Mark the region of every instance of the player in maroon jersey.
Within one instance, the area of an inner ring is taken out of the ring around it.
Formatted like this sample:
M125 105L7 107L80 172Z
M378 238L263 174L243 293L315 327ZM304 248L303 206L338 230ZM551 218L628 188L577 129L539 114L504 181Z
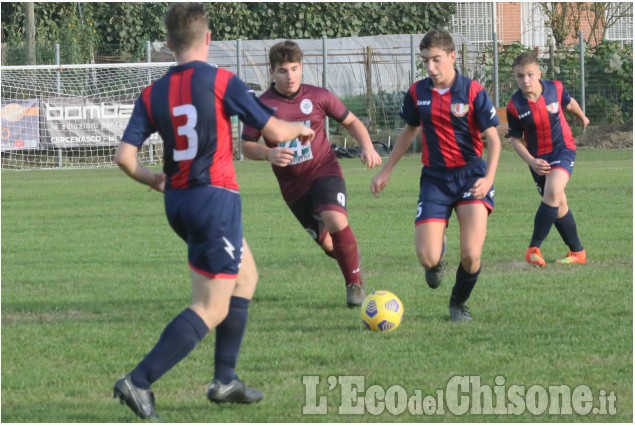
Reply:
M116 164L131 178L164 193L166 215L173 230L187 243L192 285L192 303L166 326L155 346L131 372L126 374L114 384L114 395L142 418L159 419L150 386L189 354L212 328L216 331L213 378L208 388L207 398L213 402L253 403L263 399L263 393L247 386L236 376L235 369L248 317L248 308L257 284L256 264L242 233L241 203L232 160L231 116L237 115L245 122L260 129L268 139L278 142L298 137L304 142L310 142L315 133L301 124L284 122L272 116L272 111L259 102L247 85L229 71L207 64L210 39L207 16L202 4L180 3L171 5L165 16L168 45L175 54L177 65L170 68L164 76L142 91L115 155ZM163 173L155 172L143 166L137 158L138 150L153 132L159 132L164 146Z
M288 121L303 123L315 131L315 139L309 144L303 145L296 139L280 145L275 144L264 135L264 144L257 143L263 133L252 127L245 127L242 136L243 153L249 159L270 161L284 199L300 223L328 255L336 259L343 275L346 287L347 303L350 307L361 305L366 295L360 274L360 264L358 248L355 236L348 222L346 204L346 187L342 172L336 157L331 148L325 129L325 120L327 116L339 122L361 146L361 162L369 168L381 166L381 158L375 150L367 130L358 118L332 93L326 89L301 83L303 52L295 42L287 40L272 46L269 53L270 70L274 85L259 97L263 103L276 109L275 116Z
M542 80L539 61L535 53L529 52L518 55L513 64L513 71L519 89L514 93L507 106L507 115L511 142L516 152L528 165L542 199L535 216L533 234L525 255L525 262L545 268L546 262L540 250L541 245L554 224L569 250L565 257L556 261L560 264L586 264L586 253L578 235L576 223L568 206L565 189L572 174L576 156L575 140L564 115L564 110L571 112L585 129L590 122L575 99L570 96L560 81Z
M473 320L465 302L469 299L481 269L481 255L486 235L488 215L494 208L494 189L493 182L498 163L501 146L496 127L499 123L495 109L482 86L477 82L459 74L455 67L456 52L452 37L446 30L432 30L425 35L420 44L421 55L429 77L414 83L404 97L401 114L406 124L383 168L371 181L371 192L376 196L387 186L392 170L408 149L421 126L422 137L422 162L424 166L421 173L419 202L415 223L415 243L419 262L425 269L426 282L433 289L440 285L443 272L446 241L444 233L453 209L456 211L460 229L460 261L449 305L450 319L457 322ZM483 147L481 133L485 134L488 146L487 163L482 159Z

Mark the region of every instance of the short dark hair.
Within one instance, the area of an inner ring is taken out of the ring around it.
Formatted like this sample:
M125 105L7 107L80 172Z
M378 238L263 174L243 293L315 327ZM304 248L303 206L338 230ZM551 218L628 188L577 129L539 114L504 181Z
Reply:
M303 57L303 53L298 44L290 40L286 40L281 42L280 42L271 47L269 54L269 61L271 69L274 69L276 65L280 64L281 65L285 63L296 63L302 62Z
M200 38L203 31L207 31L209 27L207 14L202 3L172 3L169 7L164 16L164 22L167 33L167 39L173 51L180 52L193 46L196 41Z
M540 68L540 64L537 53L533 51L527 51L529 52L524 52L518 55L514 60L512 65L512 69L518 66L524 66L534 64L538 65Z
M424 35L421 41L419 48L421 50L433 48L438 48L443 50L448 53L455 51L455 44L453 39L451 35L447 30L441 29L433 29Z

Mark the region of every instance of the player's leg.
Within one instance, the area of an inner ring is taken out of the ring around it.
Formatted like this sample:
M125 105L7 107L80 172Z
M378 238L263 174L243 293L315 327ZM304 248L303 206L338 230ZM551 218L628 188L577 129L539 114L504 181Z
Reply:
M415 244L416 252L419 262L425 270L425 275L428 286L434 289L438 287L441 283L443 274L444 266L443 262L446 248L447 241L445 235L445 229L447 225L446 220L432 220L420 222L416 224L415 233Z
M229 402L250 403L258 401L263 398L262 392L246 386L237 376L235 372L240 350L248 320L248 309L256 288L258 277L256 265L252 254L247 242L243 239L242 261L236 285L229 301L228 313L224 320L216 327L214 376L208 389L208 400L215 402Z
M420 263L425 268L425 280L430 288L437 288L441 284L444 268L444 259L447 243L445 235L445 230L452 211L453 195L448 195L457 189L452 182L452 176L446 173L434 171L424 167L421 174L420 183L420 192L417 207L417 213L415 219L415 245L416 253Z
M154 397L149 387L190 353L199 342L206 336L210 329L222 321L227 313L227 306L236 282L235 278L225 279L211 278L192 270L192 303L169 323L165 328L155 346L133 370L118 381L114 387L115 396L120 398L124 402L139 416L143 418L158 418L154 406Z
M456 206L456 211L460 229L460 262L457 270L455 283L450 300L450 313L452 321L466 321L471 320L471 316L465 304L469 298L478 279L481 267L481 256L486 236L487 226L488 210L483 203L467 203Z
M343 276L346 287L347 299L347 304L349 307L360 306L363 302L365 298L365 292L361 276L360 257L356 237L349 224L346 214L338 210L323 209L319 214L322 222L327 231L323 243L331 243L333 256L336 260ZM321 208L329 208L329 206L322 205Z
M559 208L558 217L555 221L554 224L563 241L570 248L564 258L556 260L556 263L561 264L586 264L586 252L580 240L577 229L577 226L573 215L567 204L566 194L563 191L562 199Z
M564 190L569 179L569 174L564 170L560 168L553 168L550 173L545 179L544 188L542 194L542 201L535 215L533 233L525 258L528 263L543 267L547 265L540 251L541 245L548 235L558 215L560 204L564 195Z

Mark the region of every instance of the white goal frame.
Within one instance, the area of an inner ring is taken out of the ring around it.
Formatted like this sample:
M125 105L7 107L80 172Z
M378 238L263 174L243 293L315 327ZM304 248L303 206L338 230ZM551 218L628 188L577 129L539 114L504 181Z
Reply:
M114 165L113 158L115 149L120 140L135 102L143 88L162 76L175 62L155 63L59 65L25 66L0 66L1 130L1 169L53 169L109 167ZM140 160L146 164L160 164L162 160L162 140L155 134L144 145L140 152Z

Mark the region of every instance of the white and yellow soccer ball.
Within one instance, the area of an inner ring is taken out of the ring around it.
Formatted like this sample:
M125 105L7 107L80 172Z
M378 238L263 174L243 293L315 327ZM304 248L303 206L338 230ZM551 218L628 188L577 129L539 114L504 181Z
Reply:
M404 309L403 304L399 298L391 292L383 290L379 290L368 295L365 299L361 307L361 317L363 325L369 330L383 332L389 332L398 328L402 320Z

